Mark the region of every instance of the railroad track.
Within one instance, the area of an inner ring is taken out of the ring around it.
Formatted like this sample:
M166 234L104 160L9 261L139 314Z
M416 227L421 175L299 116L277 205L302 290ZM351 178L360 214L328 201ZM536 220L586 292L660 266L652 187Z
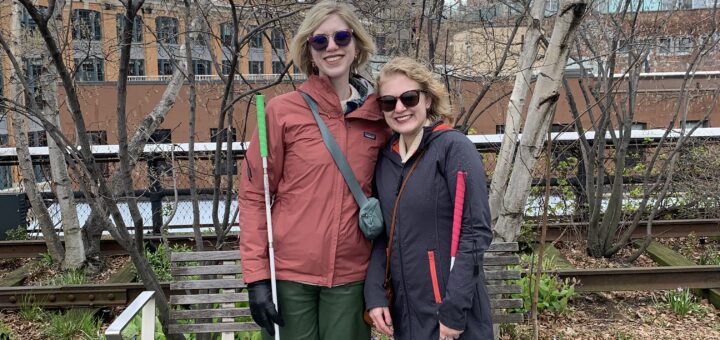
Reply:
M694 219L692 220L666 220L654 221L652 225L652 234L656 238L684 237L692 233L699 236L711 237L720 236L720 220L706 220ZM586 237L587 229L587 223L561 223L557 224L549 224L547 231L547 241L563 240L567 241L583 239ZM640 222L640 225L633 231L632 238L637 239L644 238L646 234L646 222Z
M720 220L667 220L653 222L653 236L658 237L684 237L691 233L696 235L709 237L720 236ZM29 240L27 241L0 241L0 258L27 258L34 257L38 254L48 252L44 240ZM548 241L561 240L576 240L585 238L587 223L564 223L560 224L549 224L546 237ZM101 253L107 256L128 254L116 241L104 238L101 242ZM171 243L193 246L194 242L192 236L172 235L168 237ZM229 249L238 242L237 235L228 235L225 250ZM634 232L633 238L643 238L645 234L645 224L641 224ZM203 238L207 247L214 246L216 237L208 235ZM160 243L160 236L146 236L145 240Z
M579 269L559 270L554 272L561 278L573 279L577 280L576 291L583 292L608 291L624 291L671 290L679 287L703 289L720 288L720 266L688 266L686 267L653 267L631 268L593 269ZM17 309L23 306L36 305L43 308L76 307L126 306L145 289L141 283L130 283L128 284L110 284L36 287L0 287L0 309ZM166 297L169 293L169 284L165 282L162 286Z

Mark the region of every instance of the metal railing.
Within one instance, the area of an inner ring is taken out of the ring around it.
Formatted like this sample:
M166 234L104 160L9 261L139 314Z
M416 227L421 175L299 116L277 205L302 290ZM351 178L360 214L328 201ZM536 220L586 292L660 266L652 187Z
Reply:
M149 75L145 76L128 76L128 82L168 82L172 79L172 75ZM243 78L248 81L274 81L280 74L243 74L242 77L237 73L234 77L234 81L241 81ZM219 81L222 79L217 75L195 75L195 79L200 82L213 81ZM307 79L306 75L298 73L299 74L288 74L284 77L290 76L297 81L301 81Z
M141 317L141 323L140 340L153 340L155 332L155 302L154 291L144 291L118 316L106 330L105 335L107 340L123 340L121 333L139 312L142 312Z

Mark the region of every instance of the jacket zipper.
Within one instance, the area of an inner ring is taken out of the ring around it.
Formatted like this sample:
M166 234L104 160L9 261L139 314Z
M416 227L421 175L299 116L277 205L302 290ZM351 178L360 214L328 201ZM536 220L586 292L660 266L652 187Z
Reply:
M437 305L442 303L438 281L436 266L435 255L433 250L429 250L427 254L428 254L429 267L435 302Z

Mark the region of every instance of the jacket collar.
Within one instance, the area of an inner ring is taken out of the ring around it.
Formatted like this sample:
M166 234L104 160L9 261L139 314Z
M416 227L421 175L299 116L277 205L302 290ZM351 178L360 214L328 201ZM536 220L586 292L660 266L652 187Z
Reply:
M339 99L328 77L324 76L312 75L299 88L299 90L308 94L317 102L321 116L338 117L344 114L341 107ZM356 109L347 115L348 118L357 118L376 121L384 119L382 114L376 101L376 96L372 89L369 82L359 76L353 75L353 85L360 83L370 86L363 89L356 88L366 100Z
M418 148L415 154L419 151L425 148L430 141L438 137L439 135L448 130L452 130L452 128L441 121L438 121L433 123L428 126L423 127L423 134L422 139ZM389 144L391 145L390 150L395 154L399 155L399 134L394 133Z

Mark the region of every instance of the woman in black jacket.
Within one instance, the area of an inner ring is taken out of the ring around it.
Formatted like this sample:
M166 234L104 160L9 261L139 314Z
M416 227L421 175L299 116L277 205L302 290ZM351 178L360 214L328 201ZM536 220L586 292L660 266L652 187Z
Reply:
M446 91L443 86L426 67L409 58L395 58L383 67L378 78L378 101L386 121L395 133L381 153L376 168L375 179L387 231L375 241L364 288L367 309L378 330L397 339L492 339L493 335L489 299L484 282L483 257L492 240L485 174L481 157L466 136L444 124L452 122ZM465 190L460 237L456 258L451 271L451 247L454 203L458 171L465 174ZM394 293L391 309L384 286L388 242L390 246L389 277Z

